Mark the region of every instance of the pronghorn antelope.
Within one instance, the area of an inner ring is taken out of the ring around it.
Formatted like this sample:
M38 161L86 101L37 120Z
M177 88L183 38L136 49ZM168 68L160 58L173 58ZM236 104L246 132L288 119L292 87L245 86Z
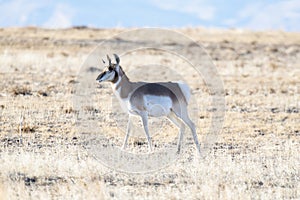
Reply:
M122 107L124 109L129 113L129 117L126 134L122 148L125 149L131 129L131 115L137 115L141 117L148 142L149 150L152 151L152 146L151 139L148 128L148 117L158 117L165 116L179 128L177 151L179 154L185 127L184 123L189 126L193 135L193 139L200 154L200 147L197 136L195 126L189 117L187 107L191 95L188 85L181 82L159 82L155 83L139 82L131 82L119 64L120 62L118 55L114 54L116 64L112 63L110 58L107 54L107 57L109 64L98 76L96 80L100 82L108 81L112 83L112 89L119 100ZM102 63L105 63L104 59Z

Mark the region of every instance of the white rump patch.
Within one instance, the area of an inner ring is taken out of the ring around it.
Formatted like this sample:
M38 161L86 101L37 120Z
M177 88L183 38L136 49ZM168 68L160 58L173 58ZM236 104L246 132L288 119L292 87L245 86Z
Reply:
M179 86L187 102L188 103L190 99L191 95L190 87L185 83L181 81L177 81L179 82L176 82Z

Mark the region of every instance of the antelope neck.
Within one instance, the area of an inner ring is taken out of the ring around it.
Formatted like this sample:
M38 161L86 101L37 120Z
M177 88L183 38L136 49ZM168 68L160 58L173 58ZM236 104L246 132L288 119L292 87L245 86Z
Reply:
M127 98L128 97L130 92L131 92L131 83L128 77L124 74L121 76L117 75L118 77L116 82L113 82L114 86L114 90L119 93L119 96L123 99Z

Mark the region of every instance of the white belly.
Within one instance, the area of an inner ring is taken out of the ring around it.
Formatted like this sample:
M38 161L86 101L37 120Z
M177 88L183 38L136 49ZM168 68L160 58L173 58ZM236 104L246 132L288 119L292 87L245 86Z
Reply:
M145 95L144 98L144 104L149 116L156 117L165 116L169 114L170 110L172 107L172 101L170 97L165 96L161 96Z
M143 98L143 102L141 102L141 103L148 113L149 116L153 117L157 117L166 116L169 114L172 107L172 101L170 97L164 96L145 95ZM122 109L126 112L128 112L128 114L139 115L142 110L139 110L136 105L132 105L128 98L124 99L120 98L120 97L117 92L115 94L120 102Z

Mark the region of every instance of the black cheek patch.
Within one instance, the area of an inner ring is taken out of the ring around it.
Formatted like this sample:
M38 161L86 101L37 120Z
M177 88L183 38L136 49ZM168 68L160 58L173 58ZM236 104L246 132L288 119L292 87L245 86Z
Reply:
M114 79L110 82L115 83L118 81L118 77L119 77L118 73L115 71Z

